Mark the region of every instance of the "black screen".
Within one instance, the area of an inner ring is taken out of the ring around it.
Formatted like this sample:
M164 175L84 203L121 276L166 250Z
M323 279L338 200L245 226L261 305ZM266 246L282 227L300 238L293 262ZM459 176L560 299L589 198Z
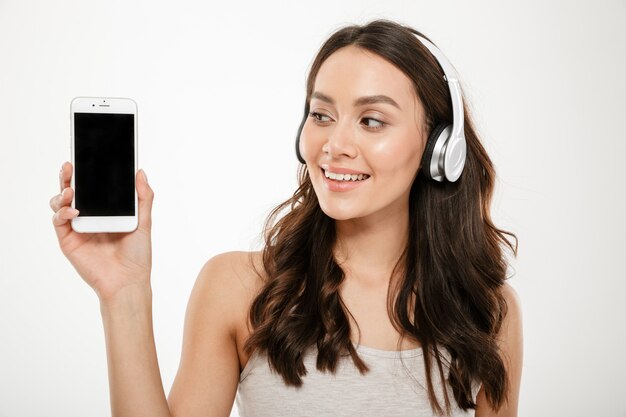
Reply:
M75 208L80 211L80 216L135 216L135 208L134 125L134 114L74 113L75 168Z

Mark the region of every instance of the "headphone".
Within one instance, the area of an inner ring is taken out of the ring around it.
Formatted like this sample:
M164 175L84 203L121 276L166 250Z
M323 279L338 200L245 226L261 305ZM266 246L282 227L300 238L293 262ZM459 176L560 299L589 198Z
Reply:
M466 144L464 132L464 117L462 96L456 71L440 50L424 37L414 33L417 39L428 49L438 62L444 73L444 78L448 83L452 105L453 119L452 125L444 123L439 124L433 128L428 138L422 158L422 171L427 178L441 182L445 179L450 182L454 182L461 176L466 160ZM302 164L306 164L300 153L299 145L301 132L309 115L309 102L305 106L304 116L297 133L296 146L296 154L298 159Z

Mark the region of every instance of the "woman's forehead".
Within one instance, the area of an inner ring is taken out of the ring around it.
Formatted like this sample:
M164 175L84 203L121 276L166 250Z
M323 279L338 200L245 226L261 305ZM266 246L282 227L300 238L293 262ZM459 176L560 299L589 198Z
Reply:
M346 100L351 103L360 97L382 95L392 98L400 107L404 111L412 111L415 105L416 97L413 84L409 78L399 69L387 60L376 54L367 50L352 45L340 49L331 54L322 64L315 79L313 91L323 94L332 98L337 102Z

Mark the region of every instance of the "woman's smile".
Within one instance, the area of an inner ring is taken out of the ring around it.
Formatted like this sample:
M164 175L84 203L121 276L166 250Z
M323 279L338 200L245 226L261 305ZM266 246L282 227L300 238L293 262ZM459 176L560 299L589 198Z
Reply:
M346 171L348 170L336 169L334 167L333 171L327 169L321 168L322 177L326 186L331 191L341 192L350 191L360 186L370 178L369 174L358 173L360 174L352 173L341 173L341 171Z

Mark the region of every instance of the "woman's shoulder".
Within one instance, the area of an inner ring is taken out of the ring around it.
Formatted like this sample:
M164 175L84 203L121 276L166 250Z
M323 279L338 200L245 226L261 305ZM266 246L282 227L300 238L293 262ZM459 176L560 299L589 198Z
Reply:
M507 316L509 320L521 318L521 303L520 298L517 292L509 283L505 282L500 289L502 295L507 305Z
M506 304L503 319L499 331L498 339L499 339L503 349L517 349L521 348L522 338L522 308L520 298L516 290L508 283L504 282L500 288L500 292Z
M223 321L227 322L235 341L239 360L240 372L246 365L250 356L244 351L243 347L250 334L249 310L254 298L258 295L266 280L262 259L262 251L253 252L233 251L219 254L209 259L203 267L200 278L211 282L204 287L205 299L221 305L220 309Z
M262 288L265 281L265 277L262 259L262 251L253 252L239 251L231 251L218 254L207 260L200 271L196 284L200 298L207 302L215 303L220 305L220 310L227 320L238 328L240 328L242 320L245 324L248 309L252 301Z
M245 296L244 295L256 294L264 282L265 278L264 270L262 262L262 251L247 252L245 251L231 251L218 254L206 261L200 273L201 277L206 280L212 281L211 287L215 288L218 287L225 291L231 292L235 295Z

